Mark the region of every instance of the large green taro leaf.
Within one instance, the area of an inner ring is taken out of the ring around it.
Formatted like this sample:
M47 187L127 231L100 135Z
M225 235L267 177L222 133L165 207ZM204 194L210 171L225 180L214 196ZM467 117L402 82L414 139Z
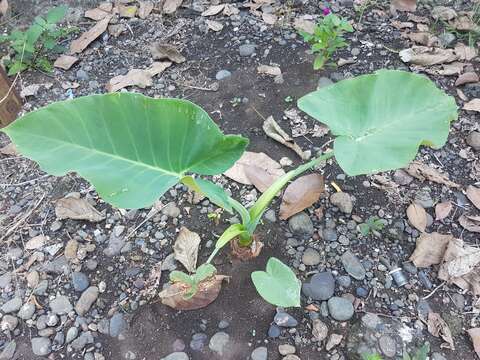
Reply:
M426 145L436 148L443 146L447 139L450 122L457 118L457 108L454 98L447 95L426 77L403 71L381 70L375 73L344 80L308 94L298 100L298 107L314 118L328 125L333 135L337 136L334 142L334 151L336 159L343 170L351 176L395 169L405 166L415 157L420 145Z
M177 99L155 99L132 93L115 93L103 95L92 95L68 101L58 102L25 115L3 130L8 134L21 153L39 163L42 169L51 174L61 176L73 170L91 182L103 199L115 206L125 208L139 208L149 206L188 172L206 175L219 174L230 168L241 155L249 141L241 136L224 135L204 110L189 101Z

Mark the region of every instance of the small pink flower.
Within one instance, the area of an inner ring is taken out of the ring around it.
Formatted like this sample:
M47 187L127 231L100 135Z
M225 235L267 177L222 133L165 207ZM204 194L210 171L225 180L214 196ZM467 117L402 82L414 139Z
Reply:
M330 14L331 12L331 11L328 7L324 7L323 10L323 15L326 16Z

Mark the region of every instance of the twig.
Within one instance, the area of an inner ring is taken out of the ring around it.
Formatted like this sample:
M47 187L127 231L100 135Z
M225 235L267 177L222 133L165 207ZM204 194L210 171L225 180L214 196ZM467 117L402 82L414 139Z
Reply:
M434 289L431 293L424 297L422 298L425 300L426 300L435 294L435 292L441 288L445 285L445 282L442 282L441 284Z
M178 84L181 86L193 89L207 91L217 91L216 89L201 87L188 85L186 84Z
M0 243L2 241L9 236L23 223L27 220L27 219L40 204L44 199L47 193L45 192L37 203L19 220L11 227L10 227L0 239Z
M31 182L41 180L50 176L52 176L48 174L46 174L44 175L34 179L28 180L18 183L14 183L8 184L4 183L0 183L0 186L4 186L8 187L13 186L20 186L28 184Z

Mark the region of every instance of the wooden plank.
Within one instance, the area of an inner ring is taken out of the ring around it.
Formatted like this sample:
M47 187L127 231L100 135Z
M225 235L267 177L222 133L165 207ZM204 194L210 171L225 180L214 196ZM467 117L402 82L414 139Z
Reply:
M21 110L22 106L22 101L20 97L17 93L14 88L11 88L11 83L8 78L4 70L0 66L0 129L6 126L15 120L19 111Z

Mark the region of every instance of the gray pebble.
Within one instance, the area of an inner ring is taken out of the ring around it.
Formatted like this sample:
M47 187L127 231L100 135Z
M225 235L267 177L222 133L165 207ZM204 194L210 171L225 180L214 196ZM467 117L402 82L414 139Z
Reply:
M337 297L333 297L328 300L328 309L331 317L338 321L346 321L352 318L354 314L354 309L352 303L348 300L344 298Z
M303 254L302 258L302 262L307 266L315 266L319 264L321 260L320 255L320 253L316 250L312 248L307 248Z
M239 46L239 52L240 56L245 57L251 56L255 51L256 47L256 45L254 44L244 44Z
M262 346L263 347L258 347L253 350L251 354L251 360L267 360L268 358L268 352L266 347Z
M323 273L318 273L312 276L310 283L306 283L302 286L302 290L305 295L315 300L327 300L333 296L334 292L335 284L335 280L330 272L321 272Z
M87 275L81 272L73 272L72 275L72 281L75 291L80 292L84 291L89 285L89 280Z
M216 77L215 75L216 80L220 80L219 81L227 78L231 76L231 72L227 70L221 70L217 72Z
M349 251L347 251L342 255L341 260L344 268L347 273L354 278L358 280L362 280L364 279L366 275L366 271L364 267L357 257L352 253Z
M109 330L110 336L115 337L116 337L121 334L121 333L127 326L127 324L122 313L115 313L110 320L110 326Z
M31 319L35 312L35 305L31 303L27 303L22 306L17 314L18 317L23 320L27 320Z
M228 334L224 332L218 332L214 334L210 340L209 345L210 350L214 351L216 353L222 357L225 351L230 338Z
M45 356L51 353L51 342L48 338L42 337L36 337L31 339L32 352L36 355L39 356Z
M289 228L292 233L303 237L308 238L312 236L314 232L313 224L309 216L306 213L302 212L292 216L289 220Z
M15 312L19 310L22 306L22 300L18 297L16 297L8 301L4 304L2 306L0 309L3 313L7 313L6 314Z

